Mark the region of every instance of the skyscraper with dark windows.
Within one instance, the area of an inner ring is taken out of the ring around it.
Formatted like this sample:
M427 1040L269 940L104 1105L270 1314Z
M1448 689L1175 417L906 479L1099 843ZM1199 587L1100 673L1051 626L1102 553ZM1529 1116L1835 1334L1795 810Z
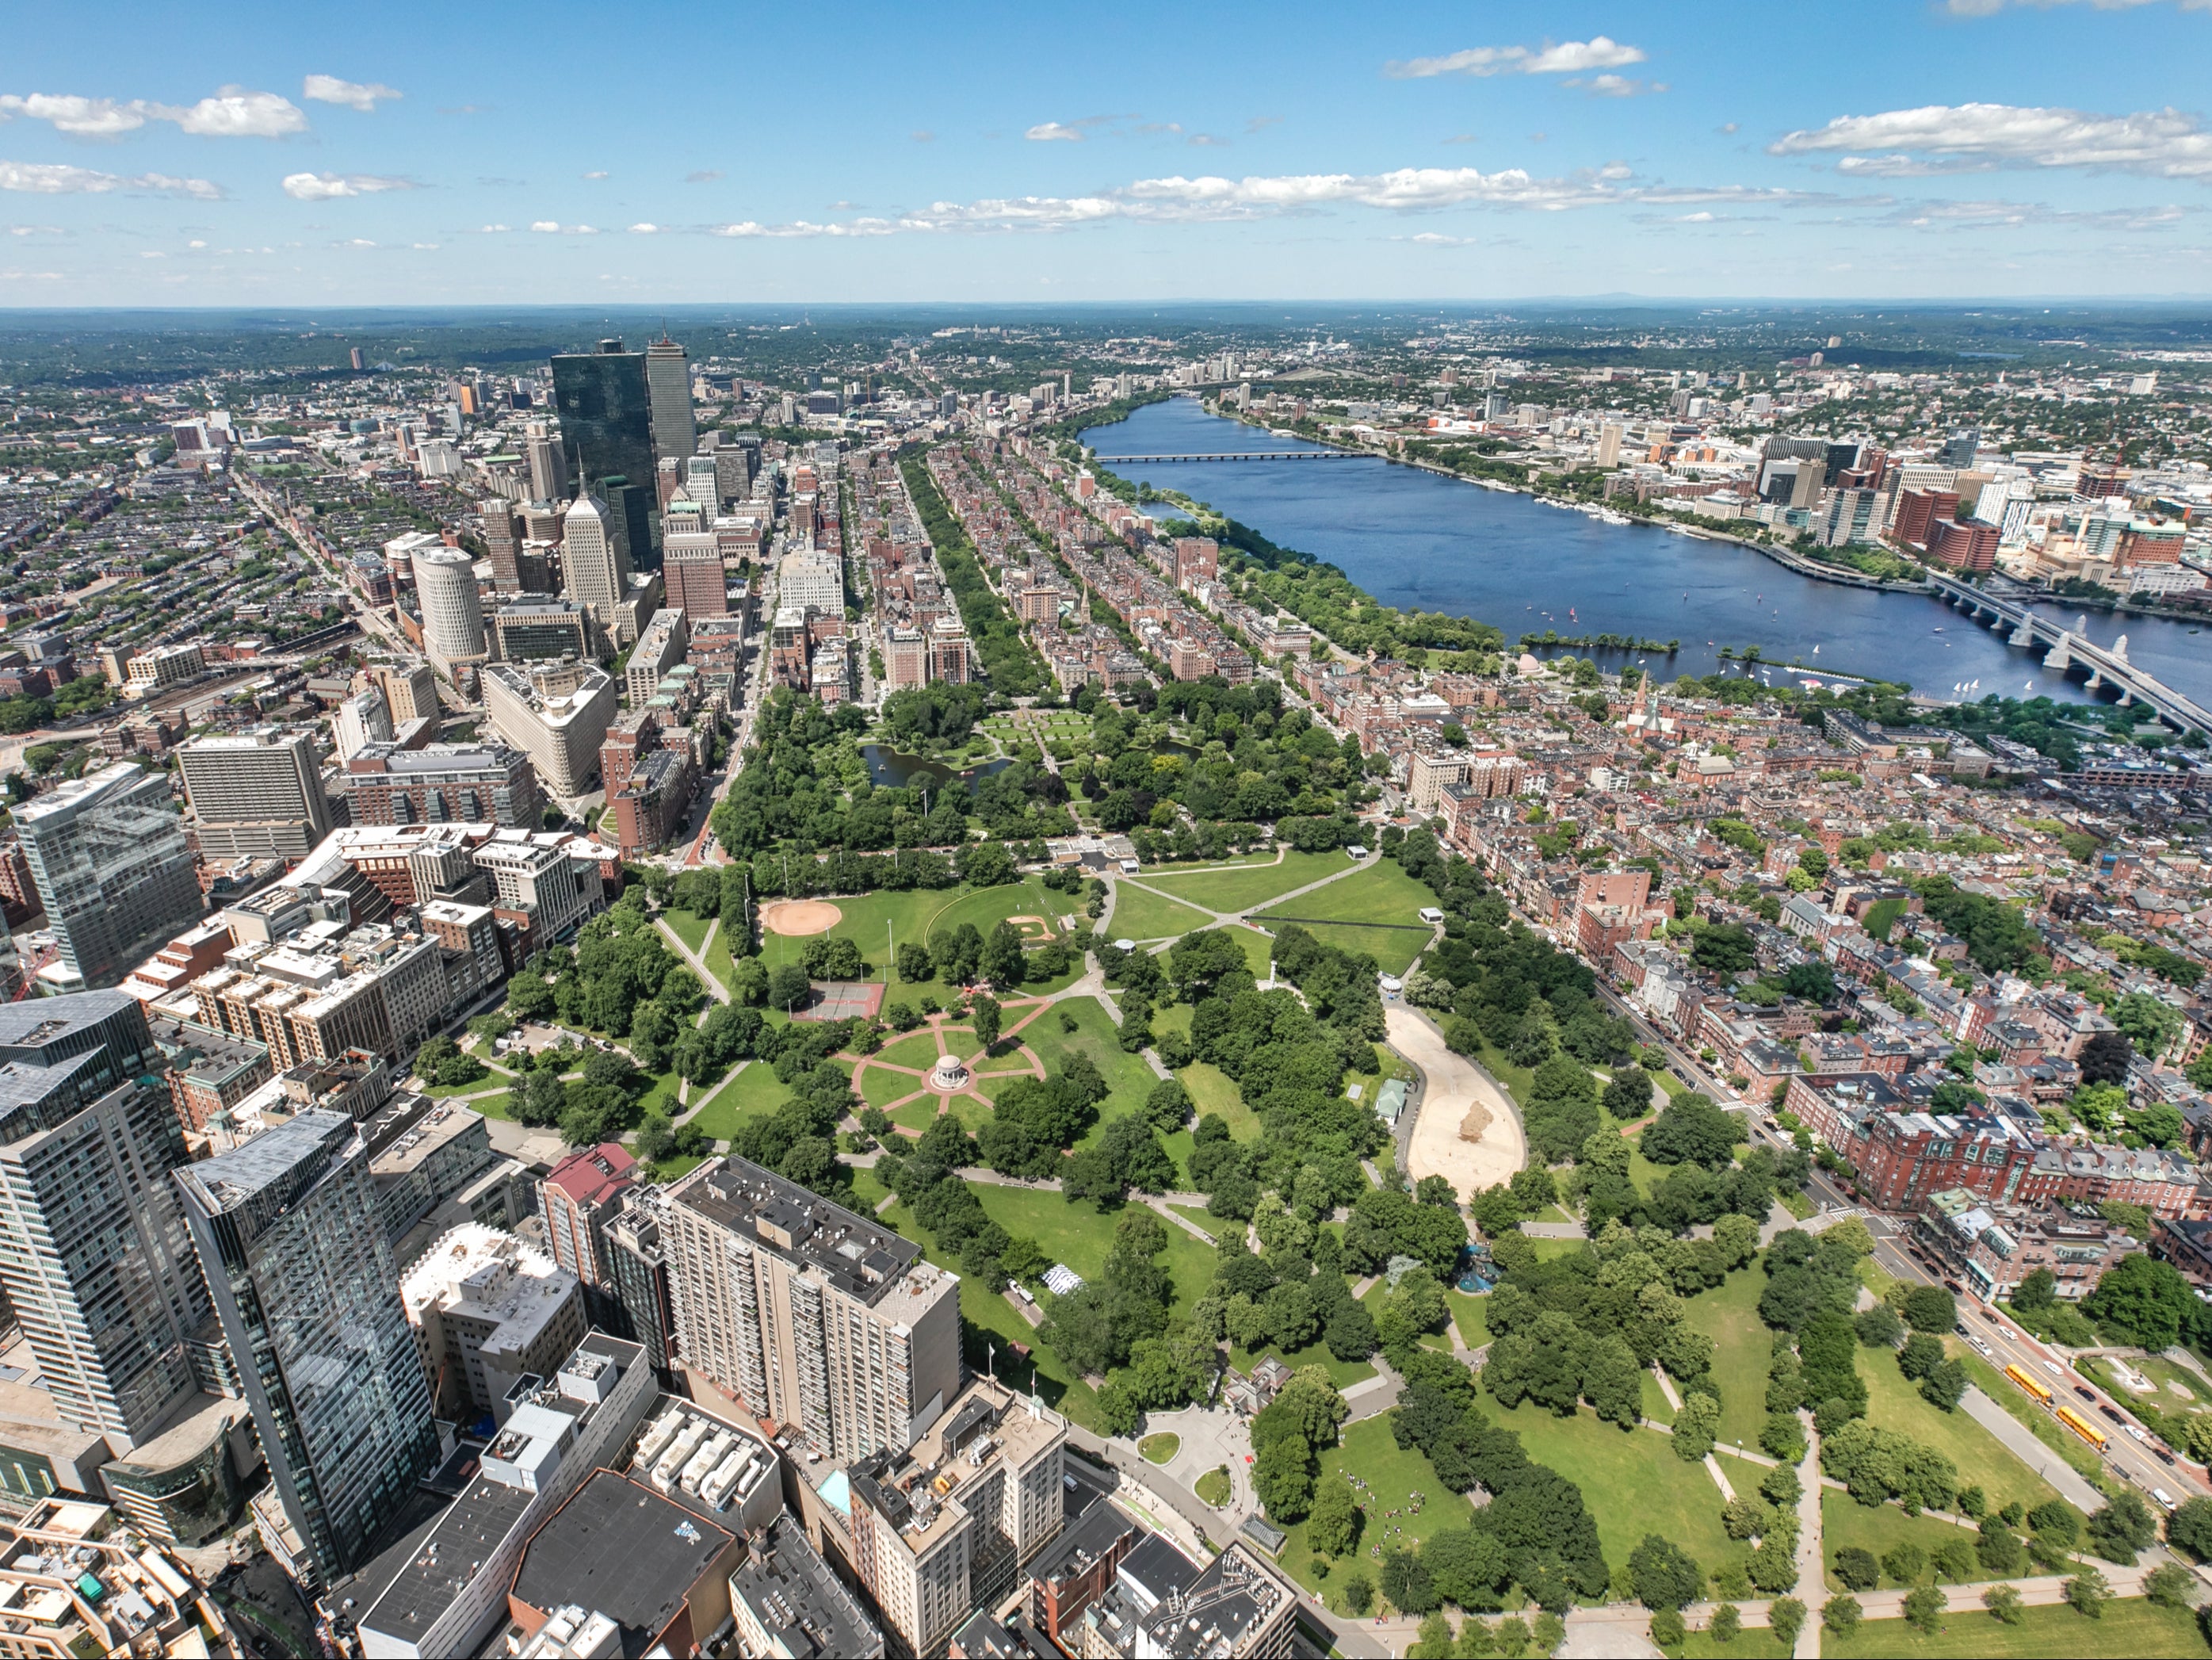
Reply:
M165 1066L137 1000L119 990L100 990L0 1006L0 1286L38 1359L44 1386L66 1420L131 1446L159 1430L178 1403L198 1392L189 1347L210 1308L170 1175L188 1159L180 1124L159 1075Z
M696 452L696 438L688 359L684 347L665 335L649 344L645 356L656 459L674 459L681 467Z
M263 1539L301 1587L312 1592L362 1566L382 1529L412 1497L417 1481L438 1462L439 1443L427 1377L405 1311L359 1127L347 1114L312 1108L218 1155L173 1171L204 1275L241 1379L269 1467L271 1487L253 1502Z
M604 480L618 476L650 494L656 467L652 423L653 405L645 354L624 351L619 338L600 340L595 351L553 356L554 402L561 420L561 446L570 458L580 457L580 483L586 490L604 495Z

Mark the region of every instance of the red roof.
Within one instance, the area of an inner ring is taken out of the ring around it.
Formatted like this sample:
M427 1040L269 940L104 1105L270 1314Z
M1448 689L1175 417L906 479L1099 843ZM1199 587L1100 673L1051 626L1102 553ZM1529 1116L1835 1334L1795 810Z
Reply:
M571 1153L555 1166L545 1180L561 1189L576 1204L585 1206L598 1203L633 1182L636 1161L619 1143L610 1141Z

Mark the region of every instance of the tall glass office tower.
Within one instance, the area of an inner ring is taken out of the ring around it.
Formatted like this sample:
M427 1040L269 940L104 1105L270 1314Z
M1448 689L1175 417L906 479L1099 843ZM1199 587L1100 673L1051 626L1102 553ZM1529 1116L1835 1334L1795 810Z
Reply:
M259 1432L284 1525L275 1529L296 1582L312 1591L359 1567L439 1454L431 1399L381 1221L366 1144L350 1116L319 1108L264 1131L233 1150L175 1171L194 1243Z
M687 460L696 450L696 435L686 348L665 336L649 344L645 357L656 457ZM650 477L632 482L650 484Z
M603 480L618 475L650 492L656 474L652 423L653 407L645 354L623 351L620 338L601 340L594 352L553 356L555 405L560 417L562 445L569 456L581 454L583 488L603 495Z

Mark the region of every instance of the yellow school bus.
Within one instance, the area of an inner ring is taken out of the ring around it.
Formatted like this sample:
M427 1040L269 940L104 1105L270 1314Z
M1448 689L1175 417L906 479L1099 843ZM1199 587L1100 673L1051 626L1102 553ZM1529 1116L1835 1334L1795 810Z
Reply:
M2058 1420L2086 1442L2101 1451L2108 1443L2108 1435L2069 1407L2062 1405L2056 1409Z
M2046 1407L2052 1403L2054 1397L2052 1390L2017 1364L2006 1365L2005 1375L2024 1390Z

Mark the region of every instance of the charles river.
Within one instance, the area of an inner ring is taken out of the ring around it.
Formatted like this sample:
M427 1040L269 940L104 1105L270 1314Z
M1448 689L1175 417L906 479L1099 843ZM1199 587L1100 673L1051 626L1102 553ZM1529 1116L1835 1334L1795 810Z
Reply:
M1499 626L1510 641L1555 628L1562 637L1613 635L1681 642L1676 656L1588 652L1611 667L1643 660L1659 678L1720 670L1719 648L1759 647L1768 666L1796 660L1808 670L1899 681L1931 697L2087 697L2080 679L2069 684L2033 655L1932 598L1856 589L1800 575L1759 553L1644 525L1611 526L1582 513L1373 458L1291 463L1118 463L1116 456L1314 450L1317 447L1205 412L1195 399L1181 396L1083 434L1103 463L1129 480L1187 494L1287 547L1327 560L1387 605L1471 617ZM2212 707L2212 636L2174 622L2089 612L2084 633L2103 646L2126 634L2130 660L2199 702ZM2081 611L2055 601L2040 608L2070 626Z

